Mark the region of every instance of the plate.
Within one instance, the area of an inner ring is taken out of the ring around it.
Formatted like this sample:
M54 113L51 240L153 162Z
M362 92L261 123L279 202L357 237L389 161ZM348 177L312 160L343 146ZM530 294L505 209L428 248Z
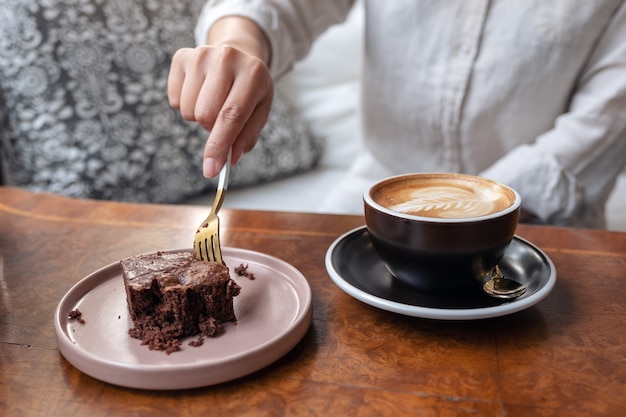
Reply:
M113 384L132 388L166 390L194 388L211 385L235 379L254 372L274 362L293 348L304 336L310 325L312 317L312 299L310 286L304 276L290 264L268 255L243 249L223 248L224 260L231 270L231 274L241 288L241 293L233 300L238 323L224 323L224 333L214 338L205 337L202 346L190 347L187 341L196 340L197 336L184 340L180 351L168 355L161 351L152 351L128 334L128 330L132 325L127 306L125 291L119 263L111 264L85 277L70 289L57 306L54 318L55 331L60 352L77 369L97 379ZM249 265L249 271L255 278L239 277L232 270L243 263ZM75 320L68 320L68 312L79 309L85 322L82 324Z
M405 315L430 319L449 320L468 320L490 318L511 314L531 307L546 297L554 287L556 280L556 270L551 260L539 249L529 242L517 236L513 238L512 242L499 266L503 274L526 285L528 289L524 295L513 300L502 300L487 296L478 288L474 291L467 291L462 294L438 294L422 292L395 279L388 271L373 248L366 226L363 226L352 230L339 237L328 249L325 261L327 270L332 280L344 291L355 298L365 303L381 309Z

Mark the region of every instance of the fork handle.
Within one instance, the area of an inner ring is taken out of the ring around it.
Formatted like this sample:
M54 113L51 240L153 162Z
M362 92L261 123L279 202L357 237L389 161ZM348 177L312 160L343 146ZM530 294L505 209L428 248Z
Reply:
M218 185L216 195L213 204L212 212L216 214L221 208L228 185L229 176L232 157L232 147L228 153L226 161L224 165L220 171L218 179Z

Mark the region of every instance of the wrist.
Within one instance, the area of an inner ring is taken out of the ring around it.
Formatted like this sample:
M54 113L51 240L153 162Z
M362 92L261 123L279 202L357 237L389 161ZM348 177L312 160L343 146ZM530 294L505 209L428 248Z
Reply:
M236 48L261 60L269 67L271 56L271 50L268 38L262 29L254 22L247 18L239 16L228 16L218 20L213 24L208 33L206 41L208 45L216 46L223 45L227 45Z

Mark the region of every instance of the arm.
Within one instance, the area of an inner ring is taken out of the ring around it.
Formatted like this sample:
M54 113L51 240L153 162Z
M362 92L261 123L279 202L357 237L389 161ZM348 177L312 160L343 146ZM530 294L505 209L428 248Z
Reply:
M562 225L589 226L605 216L599 210L604 204L613 186L614 182L626 163L626 118L624 114L626 107L626 42L626 5L622 4L618 9L591 53L575 87L567 111L558 117L552 129L539 136L533 144L517 147L481 175L512 185L524 196L524 207L543 222ZM577 223L573 219L584 219Z

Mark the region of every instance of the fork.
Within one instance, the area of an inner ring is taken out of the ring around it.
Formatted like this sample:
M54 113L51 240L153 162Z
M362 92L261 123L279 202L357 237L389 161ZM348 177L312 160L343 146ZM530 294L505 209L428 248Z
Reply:
M219 233L220 225L218 214L224 199L228 184L232 154L232 148L228 154L227 159L219 174L217 190L209 216L202 222L195 234L194 249L196 260L223 263L220 244L220 237Z

